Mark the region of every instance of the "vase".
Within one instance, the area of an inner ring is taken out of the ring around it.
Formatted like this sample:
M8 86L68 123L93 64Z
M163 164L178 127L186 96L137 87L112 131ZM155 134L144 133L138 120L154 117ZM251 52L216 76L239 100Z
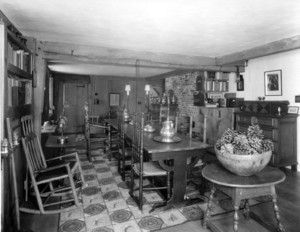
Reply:
M239 176L250 176L255 174L259 172L265 168L269 162L271 158L272 154L272 150L259 154L253 154L249 155L241 154L233 154L229 152L222 152L219 150L215 148L215 150L217 158L224 168L225 168L231 172Z

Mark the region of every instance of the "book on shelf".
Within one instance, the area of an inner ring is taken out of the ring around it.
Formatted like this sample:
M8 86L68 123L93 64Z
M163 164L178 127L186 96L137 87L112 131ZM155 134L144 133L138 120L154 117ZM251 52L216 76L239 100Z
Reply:
M8 43L8 47L7 52L8 50L7 59L8 63L13 65L26 72L31 73L31 66L32 60L31 55L30 53L20 49L15 49L13 45L10 43Z
M209 92L224 92L228 91L229 85L230 84L226 81L212 81L208 80L210 81L206 81L205 90Z

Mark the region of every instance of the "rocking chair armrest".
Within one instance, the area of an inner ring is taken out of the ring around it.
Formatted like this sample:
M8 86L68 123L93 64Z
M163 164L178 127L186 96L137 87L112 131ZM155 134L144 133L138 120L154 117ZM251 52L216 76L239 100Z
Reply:
M59 156L49 159L46 160L46 162L55 160L68 157L72 156L76 158L77 160L78 154L77 152L74 152L72 153Z
M70 170L70 166L69 163L65 163L61 164L45 168L39 170L40 173L51 171L62 168L67 168L65 169Z

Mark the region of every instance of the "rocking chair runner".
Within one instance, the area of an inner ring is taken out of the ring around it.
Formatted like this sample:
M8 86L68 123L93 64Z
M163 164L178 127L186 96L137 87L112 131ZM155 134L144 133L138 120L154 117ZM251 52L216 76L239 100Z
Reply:
M59 213L64 211L68 211L76 207L81 207L78 200L76 188L81 187L84 183L84 179L81 168L79 159L77 153L73 153L46 160L45 159L40 143L35 133L31 133L22 138L22 142L29 170L31 180L31 184L37 201L38 209L26 208L20 208L20 211L31 213L46 214ZM73 207L64 208L60 207L57 209L50 208L53 206L60 206L67 203L74 203ZM73 156L74 162L63 162L64 158L69 158ZM49 198L59 196L54 200ZM64 198L60 196L68 196L68 198ZM54 161L54 165L50 163Z

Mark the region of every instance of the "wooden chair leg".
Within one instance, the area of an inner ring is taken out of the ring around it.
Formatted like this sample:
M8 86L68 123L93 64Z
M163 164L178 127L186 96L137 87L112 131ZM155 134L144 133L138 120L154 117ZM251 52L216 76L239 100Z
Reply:
M121 170L121 176L123 181L125 181L125 158L123 154L122 156L122 163L121 167L122 165Z
M131 180L130 189L130 193L132 196L134 189L134 171L133 167L132 163L133 165L133 161L132 159L131 164L130 178Z
M167 199L168 201L171 197L171 176L169 171L167 174Z
M19 232L20 228L20 217L19 204L19 200L17 186L16 172L15 165L14 157L14 153L11 153L10 156L10 160L12 171L13 185L14 193L15 207L16 213L17 229Z
M139 176L139 208L142 212L143 208L143 177L141 173Z

